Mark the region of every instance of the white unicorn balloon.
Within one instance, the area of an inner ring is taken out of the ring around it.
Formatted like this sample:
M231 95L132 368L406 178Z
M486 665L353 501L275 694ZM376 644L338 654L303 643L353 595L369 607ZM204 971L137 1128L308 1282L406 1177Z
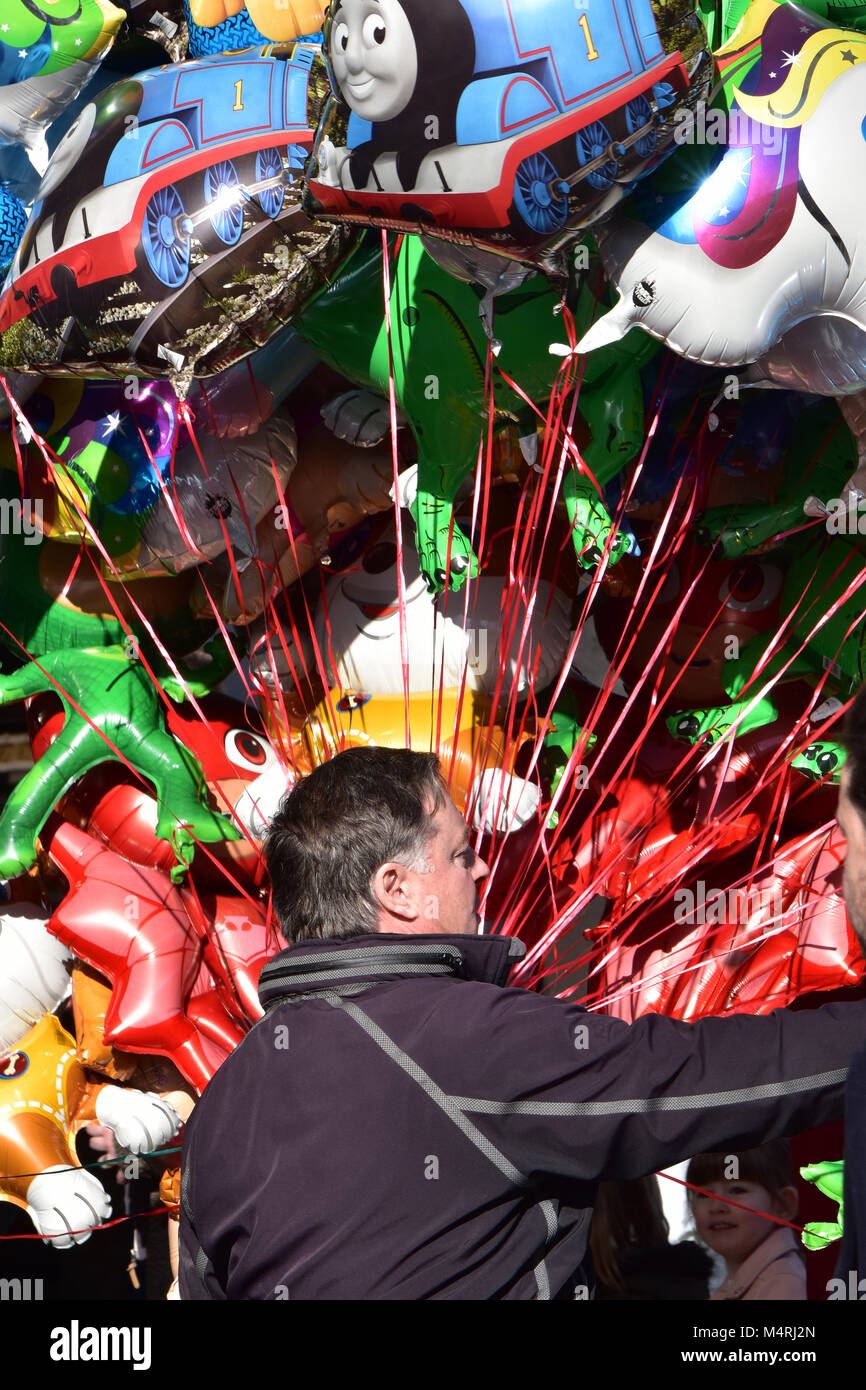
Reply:
M866 35L834 28L797 6L755 0L720 57L760 37L760 58L740 81L729 119L729 142L723 158L696 193L655 229L618 215L598 237L606 267L621 296L614 308L589 330L577 347L585 352L615 341L637 325L688 359L724 368L753 364L749 377L824 395L850 394L866 386L866 243L862 191L866 183Z

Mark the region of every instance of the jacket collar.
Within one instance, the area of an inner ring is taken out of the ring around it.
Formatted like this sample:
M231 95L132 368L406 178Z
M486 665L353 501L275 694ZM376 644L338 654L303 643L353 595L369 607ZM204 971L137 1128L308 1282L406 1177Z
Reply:
M513 965L524 956L527 947L516 938L499 936L477 937L458 935L411 935L379 933L337 940L312 941L296 944L281 952L264 965L259 982L259 1000L266 1010L283 998L325 990L360 988L393 979L439 974L503 985Z
M797 1258L797 1245L791 1228L784 1226L777 1226L756 1248L745 1260L732 1278L725 1280L717 1292L732 1300L739 1300L771 1264L792 1254Z

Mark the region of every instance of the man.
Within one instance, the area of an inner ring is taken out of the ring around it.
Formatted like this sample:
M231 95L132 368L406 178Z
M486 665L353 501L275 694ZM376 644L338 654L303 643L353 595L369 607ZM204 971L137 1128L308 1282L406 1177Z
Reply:
M866 1280L866 1052L862 1052L854 1061L849 1074L845 1100L846 1137L843 1206L843 1238L836 1274L842 1280L846 1296L866 1296L866 1281L860 1290L860 1278ZM865 685L859 692L847 716L844 739L848 750L848 757L842 774L837 819L848 843L843 874L843 889L850 922L862 946L866 951L866 689ZM849 1277L851 1270L856 1274L853 1282Z
M556 999L505 986L509 968L525 951L516 939L478 936L477 892L488 867L475 854L432 755L369 747L349 750L313 772L284 801L269 830L267 856L277 916L290 947L265 965L259 988L266 1014L213 1078L186 1128L181 1228L181 1293L186 1299L540 1299L586 1297L588 1280L582 1269L597 1181L641 1177L697 1152L742 1148L837 1117L849 1061L866 1042L866 1004L830 1005L818 1011L706 1020L692 1025L653 1015L629 1025Z

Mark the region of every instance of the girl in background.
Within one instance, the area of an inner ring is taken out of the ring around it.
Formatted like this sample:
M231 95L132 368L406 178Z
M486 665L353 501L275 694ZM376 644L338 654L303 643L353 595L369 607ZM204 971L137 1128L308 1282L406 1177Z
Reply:
M791 1223L796 1217L798 1202L796 1179L787 1140L776 1140L757 1148L737 1153L712 1153L696 1155L689 1164L686 1181L712 1195L690 1190L689 1199L698 1236L704 1244L724 1259L726 1273L723 1282L710 1296L712 1300L807 1300L805 1267L793 1229L771 1218Z

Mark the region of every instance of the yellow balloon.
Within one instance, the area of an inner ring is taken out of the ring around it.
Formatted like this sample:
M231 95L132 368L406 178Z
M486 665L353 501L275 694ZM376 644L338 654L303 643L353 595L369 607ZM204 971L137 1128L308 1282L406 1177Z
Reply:
M33 1175L57 1164L70 1163L78 1167L74 1144L75 1129L92 1120L92 1116L84 1117L82 1110L93 1089L87 1078L73 1038L63 1029L54 1014L47 1014L24 1037L14 1049L0 1057L0 1198L25 1208L27 1190Z

